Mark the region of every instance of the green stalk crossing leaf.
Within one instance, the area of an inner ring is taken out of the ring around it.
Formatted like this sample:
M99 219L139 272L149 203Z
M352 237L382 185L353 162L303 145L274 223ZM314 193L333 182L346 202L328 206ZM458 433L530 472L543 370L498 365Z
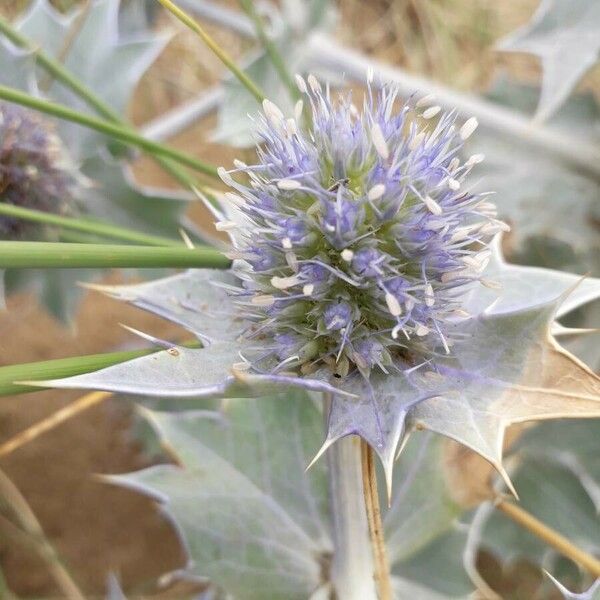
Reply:
M67 120L92 129L118 140L141 149L151 154L169 158L211 177L218 178L216 167L203 162L193 156L145 138L136 133L127 127L89 115L81 113L63 105L36 98L20 91L6 86L0 86L0 99L19 104L61 119Z
M136 243L157 246L172 246L181 247L183 243L169 238L151 235L96 220L61 216L46 212L13 205L2 202L0 197L0 215L10 216L25 220L59 227L63 229L76 231Z
M94 244L38 242L10 242L0 242L0 268L162 268L204 267L227 268L230 264L230 260L217 250L207 247L189 248Z

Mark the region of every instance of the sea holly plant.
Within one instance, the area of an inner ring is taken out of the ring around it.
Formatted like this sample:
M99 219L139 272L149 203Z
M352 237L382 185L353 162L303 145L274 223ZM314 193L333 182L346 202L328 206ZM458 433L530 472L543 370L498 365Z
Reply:
M215 198L195 189L215 216L217 230L230 240L225 255L208 248L152 248L67 244L0 246L0 264L91 266L145 266L196 267L178 275L134 285L96 286L99 290L181 325L198 338L194 347L139 334L163 350L124 363L111 356L89 357L112 366L66 378L87 369L56 363L8 368L9 390L28 391L33 386L94 389L165 399L170 412L143 411L174 462L107 479L156 498L179 532L190 557L184 575L204 577L215 590L236 598L465 598L474 588L490 593L474 567L476 551L495 523L480 511L468 530L463 489L447 456L457 443L483 457L499 475L494 487L484 480L482 498L586 569L592 577L600 576L600 564L581 530L547 516L550 531L503 495L523 493L523 506L530 509L531 479L562 470L586 493L584 517L595 509L595 471L587 458L542 455L553 464L539 466L535 453L518 452L503 464L504 435L508 426L532 420L600 416L600 379L559 345L556 338L577 333L556 321L600 297L600 280L546 269L511 265L502 258L502 234L512 235L488 193L474 186L487 148L472 150L478 120L442 110L431 96L405 98L369 75L364 99L332 91L313 76L295 78L294 106L279 108L198 25L168 0L159 1L200 35L264 109L254 121L259 130L256 160L217 171L229 191ZM44 71L43 92L61 105L14 92L32 81L21 73L3 97L89 128L78 151L85 173L102 172L106 157L119 174L122 148L108 139L139 146L168 162L175 158L207 175L217 170L140 137L121 120L126 95L119 89L116 115L95 78L111 69L114 57L155 51L151 42L123 49L114 35L118 1L100 0L91 6L98 18L85 23L86 37L109 38L107 48L95 47L81 64L67 54L66 67L79 74L80 84L54 59L62 54L51 34L46 52L35 53L23 31L49 33L38 22L51 23L49 31L73 32L74 17L59 18L44 1L36 3L18 31L4 27L13 57ZM104 216L135 225L124 179L109 175L115 210L102 206ZM250 2L241 3L254 22L269 59L282 70L281 47L270 43ZM151 208L143 214L158 227L169 219ZM527 551L536 562L546 546L535 543ZM496 200L503 215L504 189ZM100 120L81 112L93 107ZM379 488L390 504L380 506ZM501 536L492 549L505 550ZM55 97L59 84L69 91ZM192 401L195 411L179 410Z
M382 461L386 493L393 503L395 458L409 470L411 457L404 452L414 432L428 430L451 438L480 454L496 468L513 494L517 493L502 463L503 434L509 425L531 420L600 416L600 380L559 346L554 336L556 318L600 296L600 281L545 269L510 266L501 257L499 234L508 227L498 219L490 195L473 192L469 181L483 155L462 156L463 143L476 131L476 119L459 122L454 113L445 113L428 97L401 102L392 87L377 93L369 86L361 109L348 96L333 94L313 77L296 79L304 100L288 118L270 100L264 100L257 164L236 163L234 170L220 170L221 179L233 190L222 197L223 212L214 208L217 229L229 234L232 265L228 271L196 269L157 281L130 286L100 287L102 291L185 326L199 338L203 348L192 349L154 339L167 350L76 377L39 382L43 386L92 389L171 398L258 398L235 403L244 408L265 402L264 396L297 388L312 395L294 402L317 403L326 420L326 434L320 449L314 444L313 469L329 457L328 477L344 489L343 505L333 503L331 560L338 565L329 576L306 563L316 593L316 573L343 598L391 597L392 583L377 520L372 452ZM159 496L179 524L197 568L235 596L253 598L253 585L243 586L245 568L233 576L229 565L226 576L203 553L203 521L196 521L196 501L209 502L202 485L227 498L247 482L235 476L220 478L227 465L203 447L209 434L190 436L187 417L180 416L183 429L159 426L160 435L179 457L178 462L200 478L194 487L178 469L166 467L126 479ZM273 501L254 490L249 493L256 510L235 512L216 526L215 543L225 553L228 539L238 539L241 526L251 547L266 525L256 516L275 509ZM272 549L275 539L257 552L255 569L275 559L274 587L289 585L289 563ZM368 489L361 501L359 447L344 438L355 435L362 439L362 472ZM296 522L289 537L284 547L300 545ZM305 588L289 597L307 597ZM196 461L210 460L210 470ZM268 421L260 420L268 437Z

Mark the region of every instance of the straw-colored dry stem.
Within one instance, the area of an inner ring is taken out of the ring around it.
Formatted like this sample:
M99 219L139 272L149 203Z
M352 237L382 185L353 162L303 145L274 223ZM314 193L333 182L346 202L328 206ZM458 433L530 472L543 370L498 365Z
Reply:
M596 578L600 578L600 560L577 547L566 538L543 523L513 502L503 499L498 499L495 505L497 509L520 526L524 528L543 541L590 572Z
M393 595L390 577L390 571L387 556L380 507L375 466L372 449L365 441L361 439L361 459L364 495L375 567L374 575L378 592L379 600L393 600Z
M0 459L47 432L80 413L102 402L113 395L109 392L92 392L81 397L72 403L57 411L46 418L19 433L0 445Z

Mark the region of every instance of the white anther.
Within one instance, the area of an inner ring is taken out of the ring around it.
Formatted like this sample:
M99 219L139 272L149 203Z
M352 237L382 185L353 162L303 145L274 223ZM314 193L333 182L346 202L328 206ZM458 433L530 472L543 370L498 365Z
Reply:
M217 173L220 178L226 185L233 186L234 184L234 180L224 167L220 167L217 169Z
M286 121L286 129L289 135L293 135L297 134L297 129L296 120L292 118L288 118Z
M457 168L459 166L460 162L459 158L455 157L449 162L448 169L450 173L454 172Z
M481 262L475 257L469 256L465 256L461 259L463 263L469 267L471 267L476 270L481 270Z
M359 112L356 106L352 103L349 106L350 113L352 117L357 118L358 118L360 113Z
M459 181L455 179L449 177L448 182L448 187L453 191L457 191L460 189L461 185Z
M478 121L476 117L471 117L463 124L459 131L459 134L462 140L468 139L473 133L476 129L478 125Z
M297 276L294 276L287 277L283 277L273 276L270 281L272 286L276 288L281 290L289 288L299 283Z
M428 335L430 332L429 328L423 325L420 324L416 327L415 332L417 336L422 337Z
M300 121L301 118L303 113L304 103L302 100L298 100L295 105L294 108L294 117L296 121Z
M247 164L244 162L236 158L233 162L235 167L238 169L245 169L247 168Z
M296 84L300 92L304 94L308 92L307 88L306 83L304 79L301 75L297 74L296 73L295 78Z
M435 94L427 94L427 95L418 100L416 104L416 107L421 107L430 105L436 98Z
M354 252L352 250L348 249L344 249L343 251L342 249L341 255L342 259L346 262L350 262L354 256Z
M400 304L398 300L394 295L387 291L385 295L385 300L389 311L392 316L396 317L402 315L402 309Z
M468 167L478 164L484 161L485 157L485 155L481 153L472 155L467 161L466 164Z
M482 285L490 289L497 290L501 290L502 286L499 282L483 278L479 280Z
M233 221L227 220L225 221L220 221L215 223L215 229L218 231L230 231L236 229L239 225Z
M303 186L300 181L291 179L282 179L277 182L277 187L282 190L295 190Z
M264 99L262 105L263 103L263 109L266 116L271 122L272 124L277 126L283 121L284 117L283 113L274 103L267 99Z
M423 200L424 203L431 213L435 215L442 215L442 208L434 199L429 196L425 196Z
M285 255L286 262L291 269L296 272L297 272L298 268L298 261L295 253L293 252L286 252Z
M434 117L441 111L441 107L436 105L431 107L427 109L422 113L422 117L425 119L430 119Z
M265 307L273 305L275 301L275 296L266 294L264 295L259 295L255 296L251 299L251 303L256 306L260 306Z
M389 149L380 126L378 123L374 123L371 129L371 138L373 145L380 156L386 161L389 157Z
M316 77L312 74L309 74L307 80L309 85L311 89L314 93L318 93L321 92L321 86L319 82Z
M303 295L306 296L310 296L313 294L315 285L311 283L303 285Z
M371 187L367 194L368 200L373 201L377 200L382 197L386 190L385 185L380 183L375 185Z
M292 248L292 243L290 238L288 237L286 237L282 239L282 246L284 249L288 249L288 250Z
M413 298L409 296L406 300L405 303L406 310L409 312L410 311L414 308L415 304L415 302Z
M237 206L241 206L245 205L246 202L245 202L244 198L237 194L230 192L226 192L224 196L226 200Z
M451 271L443 273L441 277L442 283L447 283L457 279L467 278L472 277L472 272L468 269L461 269L459 270Z
M471 316L471 314L467 311L463 309L460 308L458 309L453 310L451 314L454 316L459 317L467 318Z
M420 132L413 138L409 144L409 150L413 150L419 146L423 141L425 137L425 132Z
M424 297L426 306L430 307L434 305L435 301L434 292L431 284L426 284L425 289Z

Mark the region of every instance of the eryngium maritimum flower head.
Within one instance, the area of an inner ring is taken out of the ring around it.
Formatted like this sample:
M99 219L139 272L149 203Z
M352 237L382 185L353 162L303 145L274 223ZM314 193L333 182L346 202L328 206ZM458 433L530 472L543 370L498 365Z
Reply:
M76 176L69 168L64 148L49 123L45 122L39 115L15 105L0 102L0 202L53 213L62 213L67 212L78 183ZM18 238L27 228L26 222L11 217L0 215L0 237Z
M394 89L385 89L376 95L369 88L361 111L345 95L335 96L310 76L307 84L300 77L297 82L308 103L306 113L300 101L294 118L287 119L272 102L265 100L257 165L248 166L238 162L236 171L220 173L224 181L239 192L227 195L227 202L237 205L244 218L220 222L217 227L230 233L238 259L237 272L244 282L237 298L253 325L244 333L253 351L250 361L261 369L298 369L306 375L326 365L340 378L357 369L366 377L374 367L385 372L402 365L413 365L437 353L450 353L453 343L452 322L464 315L460 300L473 284L494 285L480 278L489 256L486 244L505 225L497 220L494 206L483 197L470 191L467 176L483 157L478 154L462 161L461 145L478 125L474 118L459 126L453 113L444 113L426 97L418 102L399 103ZM246 175L248 186L233 179L241 173Z

